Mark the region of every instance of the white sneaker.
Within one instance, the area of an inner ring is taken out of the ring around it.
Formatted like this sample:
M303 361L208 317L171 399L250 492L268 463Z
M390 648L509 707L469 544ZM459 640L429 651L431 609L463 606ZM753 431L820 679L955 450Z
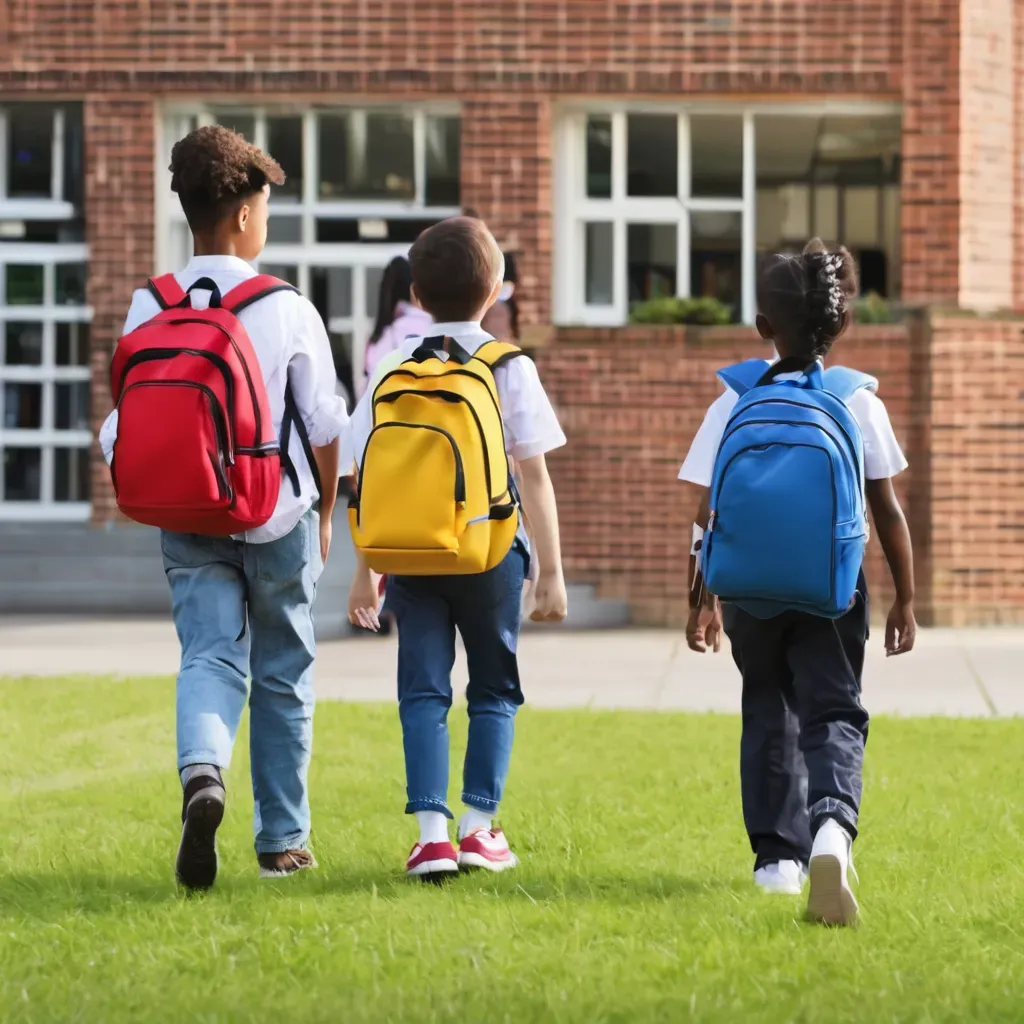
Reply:
M852 841L849 834L835 819L827 819L819 830L814 840L809 866L810 886L808 914L811 920L829 925L850 926L856 924L858 913L858 903L848 883L848 871L853 871L851 847Z
M754 874L755 883L766 893L774 895L800 895L807 876L806 872L800 864L793 860L785 860L766 864L756 870Z

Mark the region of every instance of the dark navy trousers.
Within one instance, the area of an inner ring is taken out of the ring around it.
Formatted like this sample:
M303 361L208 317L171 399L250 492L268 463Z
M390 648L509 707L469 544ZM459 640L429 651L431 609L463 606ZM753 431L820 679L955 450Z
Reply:
M764 864L785 859L808 863L813 836L825 819L834 818L855 837L862 792L862 765L870 718L861 703L861 681L865 648L869 633L869 607L865 579L861 573L853 606L836 621L792 611L768 620L758 619L729 604L723 608L724 626L732 646L733 657L743 677L742 700L741 783L744 820L755 858L755 870Z

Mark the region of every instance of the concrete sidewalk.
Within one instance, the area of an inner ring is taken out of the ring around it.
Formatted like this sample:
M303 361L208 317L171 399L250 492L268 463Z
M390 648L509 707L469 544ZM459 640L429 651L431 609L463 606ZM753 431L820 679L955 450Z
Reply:
M571 632L534 630L524 634L521 644L522 675L529 704L539 707L578 707L738 712L740 691L739 678L728 654L698 656L688 651L681 633L638 631ZM981 631L924 631L912 655L886 660L879 633L872 638L865 675L865 704L872 713L918 716L937 715L990 717L1024 714L1024 687L1020 665L1024 662L1024 629ZM173 675L180 655L172 625L166 621L132 620L59 620L0 618L0 676L107 675ZM395 643L390 639L368 637L320 644L316 681L320 698L359 701L388 701L394 698ZM464 685L467 675L461 653L454 674L457 689Z

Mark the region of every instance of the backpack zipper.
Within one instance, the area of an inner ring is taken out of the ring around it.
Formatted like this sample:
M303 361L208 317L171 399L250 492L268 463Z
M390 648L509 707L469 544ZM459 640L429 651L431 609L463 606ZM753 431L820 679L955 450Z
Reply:
M359 469L359 481L356 498L357 526L361 521L361 510L363 485L365 477L365 461L371 440L378 431L392 427L401 427L411 429L422 429L437 433L445 437L451 446L456 464L454 499L459 508L464 508L466 504L466 486L463 460L455 439L449 432L439 427L423 424L415 424L403 422L390 422L375 426L368 437Z
M128 373L136 366L147 362L172 359L178 355L183 354L205 359L214 364L220 371L225 383L228 424L234 424L234 383L230 368L226 360L214 353L192 348L172 348L168 347L142 350L128 358L120 376L119 388L123 389L124 383ZM233 444L229 449L229 465L233 464Z
M452 404L462 403L466 405L474 419L480 437L484 460L485 476L489 501L498 500L492 496L492 484L489 454L483 427L475 408L465 397L446 390L436 390L422 391L414 389L403 389L374 399L373 404L374 413L378 404L386 404L406 395L414 395L424 397L437 397Z
M179 325L199 323L213 327L225 335L237 356L245 377L250 394L254 417L256 447L260 446L262 437L261 414L251 374L248 365L242 355L240 347L230 332L218 322L203 318L195 317L170 320L153 319L142 324L130 333L161 324Z
M217 436L218 446L218 454L230 465L234 464L230 452L227 428L222 410L213 391L204 385L195 382L174 380L172 381L145 381L132 384L122 392L118 400L117 407L119 411L126 395L133 390L148 387L189 387L200 391L206 395ZM233 508L235 497L233 491L228 484L228 494Z

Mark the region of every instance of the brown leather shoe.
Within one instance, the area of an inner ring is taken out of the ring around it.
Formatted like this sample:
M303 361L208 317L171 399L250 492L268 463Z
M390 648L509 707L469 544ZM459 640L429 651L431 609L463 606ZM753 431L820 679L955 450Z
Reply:
M312 851L305 849L296 849L280 852L258 853L259 873L259 878L274 878L290 876L300 871L312 869L318 866Z

